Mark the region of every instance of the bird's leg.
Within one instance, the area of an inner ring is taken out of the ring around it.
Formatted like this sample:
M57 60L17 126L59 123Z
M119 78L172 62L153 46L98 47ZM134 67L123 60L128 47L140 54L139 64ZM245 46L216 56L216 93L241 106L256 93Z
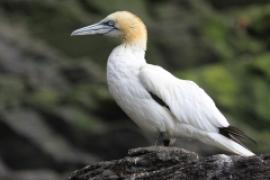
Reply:
M169 138L168 146L174 146L176 142L176 138Z
M169 138L167 139L163 139L163 145L166 146L170 146L170 139Z
M176 139L174 138L170 138L168 134L164 132L159 132L158 137L155 143L156 147L158 145L169 146L173 146L175 143Z
M166 146L174 146L176 141L176 139L174 138L172 138L167 135L165 137L164 135L163 141L163 145Z
M164 136L164 132L159 132L157 137L155 141L155 146L163 145L164 143L163 142Z

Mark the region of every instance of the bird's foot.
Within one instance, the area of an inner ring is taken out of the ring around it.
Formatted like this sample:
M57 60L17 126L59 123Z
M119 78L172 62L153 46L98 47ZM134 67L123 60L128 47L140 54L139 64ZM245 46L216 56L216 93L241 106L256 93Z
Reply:
M158 134L158 136L155 141L154 146L162 146L163 144L163 133L162 132Z
M155 146L174 146L176 141L176 139L174 138L170 138L166 133L162 132L161 131L158 135L157 140L155 142Z
M163 141L163 145L166 146L174 146L176 141L176 139L174 138L170 138L168 139L164 139Z

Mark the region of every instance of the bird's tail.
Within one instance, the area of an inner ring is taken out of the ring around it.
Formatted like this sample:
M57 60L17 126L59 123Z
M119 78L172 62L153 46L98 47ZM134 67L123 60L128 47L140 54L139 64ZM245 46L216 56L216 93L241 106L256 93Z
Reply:
M219 147L220 148L224 149L239 155L246 156L251 156L255 155L254 153L249 150L245 147L234 141L220 134L216 133L208 133L209 141L208 143L212 144Z

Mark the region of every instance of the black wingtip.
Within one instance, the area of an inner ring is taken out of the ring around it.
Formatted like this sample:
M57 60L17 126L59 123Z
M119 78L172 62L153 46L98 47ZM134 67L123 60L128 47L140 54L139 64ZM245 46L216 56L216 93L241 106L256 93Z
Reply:
M257 142L253 139L245 134L244 132L237 128L232 126L227 126L229 127L220 127L219 129L219 133L243 145L245 143L248 141L254 143L252 144L257 144Z

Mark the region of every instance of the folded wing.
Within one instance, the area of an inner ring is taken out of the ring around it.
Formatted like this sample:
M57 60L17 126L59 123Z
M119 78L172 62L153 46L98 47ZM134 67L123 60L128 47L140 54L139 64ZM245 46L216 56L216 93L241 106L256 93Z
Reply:
M195 128L209 132L218 132L218 128L230 126L226 119L218 109L213 101L204 90L200 88L197 84L191 81L181 80L177 78L162 68L158 66L148 64L142 67L139 74L141 82L146 89L153 94L162 100L169 108L171 112L176 118L177 122L193 126Z

